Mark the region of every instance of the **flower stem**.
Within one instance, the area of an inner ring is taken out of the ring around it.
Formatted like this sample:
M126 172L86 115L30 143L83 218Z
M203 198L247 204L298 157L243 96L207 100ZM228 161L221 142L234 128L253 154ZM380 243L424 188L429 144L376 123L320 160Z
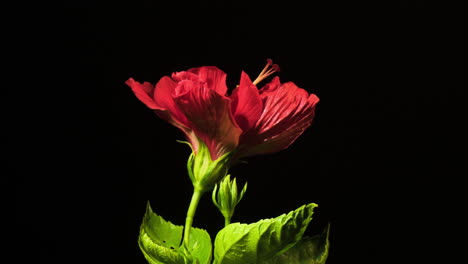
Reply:
M187 213L184 231L184 236L183 240L184 246L188 251L189 240L190 230L191 229L195 213L199 203L201 197L203 193L200 189L195 187Z
M225 216L224 220L225 218L225 226L229 225L231 221L231 217L227 216Z

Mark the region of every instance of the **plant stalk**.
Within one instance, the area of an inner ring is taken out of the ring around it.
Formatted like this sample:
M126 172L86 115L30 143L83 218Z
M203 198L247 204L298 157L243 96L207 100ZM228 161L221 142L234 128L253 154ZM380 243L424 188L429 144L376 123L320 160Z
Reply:
M188 250L189 241L190 237L190 230L192 226L194 217L201 197L203 193L200 189L195 187L187 213L185 225L184 230L184 237L183 239L184 247Z
M229 216L225 216L224 220L225 218L225 226L229 225L231 222L231 217Z

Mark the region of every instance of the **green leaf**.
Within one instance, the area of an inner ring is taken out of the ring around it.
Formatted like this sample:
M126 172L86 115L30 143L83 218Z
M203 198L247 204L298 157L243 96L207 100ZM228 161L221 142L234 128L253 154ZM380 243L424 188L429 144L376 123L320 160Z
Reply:
M318 235L311 237L305 237L300 240L296 245L284 253L278 256L272 258L258 264L321 264L325 264L328 256L329 248L329 231L330 227L329 224L322 233Z
M317 205L313 203L303 206L291 212L272 219L263 219L256 223L250 224L233 223L222 229L217 235L215 241L214 264L255 264L283 253L293 246L300 240L312 218L313 210Z
M204 230L196 228L192 228L190 232L190 241L188 250L188 254L181 246L183 231L183 226L175 225L153 212L148 202L146 212L140 230L140 234L138 242L141 250L150 264L184 264L191 263L208 264L211 259L211 240L209 234Z
M139 245L145 257L150 264L185 264L184 256L178 252L178 250L182 237L183 227L174 225L170 222L166 221L160 216L154 213L151 208L148 202L145 216L144 216L142 224L140 228Z
M211 238L207 231L202 229L192 227L190 230L189 251L192 257L194 257L197 261L194 263L206 264L210 264L212 257L212 249Z

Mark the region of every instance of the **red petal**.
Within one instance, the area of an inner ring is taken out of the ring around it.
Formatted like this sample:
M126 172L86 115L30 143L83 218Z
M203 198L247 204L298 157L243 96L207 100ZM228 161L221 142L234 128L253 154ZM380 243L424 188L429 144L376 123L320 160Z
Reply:
M154 96L154 100L157 106L168 111L173 121L185 126L189 126L189 122L182 111L179 108L174 101L173 95L175 90L177 86L177 83L173 81L170 77L164 75L160 80L155 87ZM171 120L165 119L169 122Z
M262 99L269 95L278 89L280 86L281 85L280 80L278 76L275 76L271 81L262 88L259 90Z
M313 110L309 115L304 116L303 120L296 123L285 131L280 134L266 138L261 143L251 147L248 151L244 156L250 156L254 155L263 154L273 153L289 147L312 123L315 114Z
M231 101L229 98L222 96L213 90L202 86L194 85L191 87L184 87L187 92L175 97L175 101L190 122L190 127L200 139L202 139L208 147L210 151L212 159L215 160L224 154L231 151L237 147L241 129L237 126L231 113ZM183 84L189 86L190 82Z
M262 112L263 106L257 87L254 85L246 73L242 71L241 76L240 83L238 87L234 90L231 96L232 102L232 109L236 122L244 132L245 132L253 128L255 125Z
M176 72L172 74L172 79L177 82L179 82L183 80L199 81L199 79L198 74L193 73L188 71L183 71L179 72Z
M308 102L309 93L290 82L282 85L277 89L266 96L262 94L264 98L264 107L262 115L256 125L259 134L277 134L284 131L302 117L302 116L311 106Z
M207 83L207 87L210 89L214 90L221 95L226 95L227 90L226 81L226 73L214 66L202 66L204 67L192 68L187 71L195 74L199 76L199 81Z
M183 113L175 103L172 96L177 84L168 77L165 76L154 86L147 82L142 84L136 81L132 78L126 81L126 84L130 86L138 98L150 108L160 117L183 131L195 151L198 150L198 139L194 133L194 131L188 127L189 122Z
M275 152L288 147L307 128L311 125L315 114L315 106L318 101L318 97L314 95L310 95L304 90L298 87L293 82L289 82L277 87L271 86L266 89L262 89L263 93L260 95L263 99L264 107L262 114L256 124L255 133L251 133L244 143L244 148L246 152L243 156Z
M129 78L125 83L131 88L138 99L151 109L161 109L155 102L153 99L154 86L150 83L148 82L140 83L136 81L132 78Z
M310 94L309 98L308 99L309 103L313 104L314 105L320 101L318 97L314 94Z

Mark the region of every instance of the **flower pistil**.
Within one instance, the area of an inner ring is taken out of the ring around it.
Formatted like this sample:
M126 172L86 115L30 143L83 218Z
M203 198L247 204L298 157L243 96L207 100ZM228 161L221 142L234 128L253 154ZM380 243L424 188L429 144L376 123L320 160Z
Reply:
M267 59L267 63L256 79L253 82L254 85L256 85L269 76L274 73L280 71L280 67L276 64L273 64L273 63L271 59Z

